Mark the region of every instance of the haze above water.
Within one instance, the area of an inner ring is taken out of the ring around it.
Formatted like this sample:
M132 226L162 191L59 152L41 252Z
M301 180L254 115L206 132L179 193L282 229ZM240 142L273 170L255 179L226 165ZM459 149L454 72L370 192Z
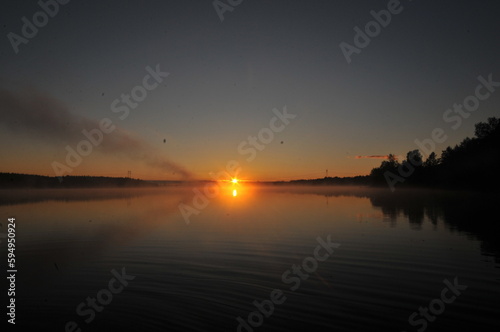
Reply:
M427 331L463 330L465 326L473 326L479 331L498 329L500 325L496 316L500 307L500 251L497 220L487 214L499 203L498 196L441 191L401 190L392 193L382 189L318 187L257 187L245 186L228 186L187 224L178 209L180 201L190 205L193 197L192 188L71 190L0 191L1 233L6 233L6 218L16 216L16 233L18 277L18 321L21 326L64 330L66 322L75 321L83 330L198 331L237 331L237 316L246 319L256 308L252 302L268 300L273 289L281 289L287 299L254 331L287 331L301 329L311 331L417 331L408 322L409 316L439 296L445 285L442 280L458 277L459 283L469 286L428 326ZM136 278L87 324L75 311L78 305L105 287L113 276L110 271L123 269ZM318 237L328 238L341 245L294 291L282 279L283 273L314 254Z

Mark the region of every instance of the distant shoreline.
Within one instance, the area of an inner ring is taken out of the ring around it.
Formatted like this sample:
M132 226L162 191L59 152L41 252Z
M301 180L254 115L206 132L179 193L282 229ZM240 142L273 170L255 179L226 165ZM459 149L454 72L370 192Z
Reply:
M0 190L25 189L91 189L150 188L159 188L183 186L198 186L209 183L216 183L216 181L210 180L145 180L122 177L88 176L65 176L61 178L48 176L14 173L0 172ZM313 179L303 179L283 181L244 181L248 184L266 186L286 186L337 187L360 187L385 189L389 189L389 186L378 183L374 183L369 175L364 176L346 177L328 177ZM476 188L469 188L457 186L453 187L434 185L436 186L410 184L402 186L401 189L434 189L451 190L478 191ZM484 189L479 191L489 191Z
M158 183L143 180L121 177L87 176L73 176L55 177L36 175L13 173L0 173L0 189L13 189L17 188L21 189L42 188L98 188L102 187L111 188L117 188L130 187L134 188L141 187L157 187Z
M73 176L55 177L39 175L15 173L0 172L0 190L27 189L112 189L128 188L130 189L139 188L156 188L196 186L218 182L213 180L145 180L122 177L90 176ZM308 179L268 181L257 181L248 180L242 183L255 185L275 187L301 186L320 187L359 187L385 189L390 189L387 183L379 181L374 181L373 174L350 177L328 177L312 179ZM455 182L451 184L435 182L433 183L404 183L399 186L400 189L418 189L441 190L476 192L498 192L497 186L471 186L466 183Z
M123 188L152 187L173 186L177 185L194 184L216 182L211 180L170 180L145 180L122 177L88 176L74 176L54 177L39 175L0 172L0 189L12 189L17 188L21 189L42 188L54 189L59 188ZM356 185L369 186L369 176L357 176L344 178L334 177L328 177L316 179L305 179L285 181L248 181L247 183L266 185Z

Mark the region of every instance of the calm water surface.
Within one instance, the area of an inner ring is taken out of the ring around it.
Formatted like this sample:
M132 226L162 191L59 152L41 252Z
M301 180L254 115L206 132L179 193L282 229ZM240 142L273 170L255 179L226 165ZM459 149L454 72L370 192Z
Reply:
M84 331L238 331L238 316L245 320L257 309L253 302L269 300L274 289L281 290L286 299L282 304L275 304L272 314L262 316L262 324L257 327L248 326L255 331L417 331L424 323L410 325L409 316L442 295L446 280L468 286L453 301L442 308L435 302L433 321L427 323L426 331L487 331L499 328L500 288L498 196L430 191L397 191L393 194L385 190L346 188L263 188L244 186L226 188L186 224L178 208L180 202L192 205L192 188L175 188L127 190L76 190L0 191L0 234L7 232L7 217L16 217L16 250L18 274L16 284L17 328L26 327L38 330L64 331L67 322L73 321ZM91 316L86 305L87 314L77 314L77 307L108 287L113 270L120 271L124 268L127 274L135 277L87 322ZM284 283L283 274L313 255L319 238L339 244L325 261L318 262L311 273L302 272L303 280ZM2 261L6 261L6 240L0 237L2 252ZM241 327L239 331L250 331L248 327Z

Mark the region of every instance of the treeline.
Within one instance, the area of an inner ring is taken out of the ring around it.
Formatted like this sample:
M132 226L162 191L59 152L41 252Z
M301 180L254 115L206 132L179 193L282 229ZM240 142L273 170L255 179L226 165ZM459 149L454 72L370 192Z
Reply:
M488 118L487 122L482 122L475 125L475 138L466 138L459 144L454 147L447 147L439 157L433 152L424 160L419 150L414 150L407 153L406 159L400 162L394 155L389 155L387 160L383 161L379 167L372 169L369 178L369 183L373 185L388 185L394 188L400 186L414 186L462 189L473 189L497 191L500 184L500 174L499 170L500 160L500 118Z
M156 184L141 180L121 177L120 178L108 177L82 176L65 176L60 178L56 177L11 173L0 173L0 188L4 189L5 188L87 188L106 187L110 188L117 187L145 187L156 186Z
M357 176L353 177L328 177L316 179L306 180L307 179L293 180L287 182L288 184L301 185L367 185L369 182L369 176ZM277 184L280 184L280 182L274 182Z

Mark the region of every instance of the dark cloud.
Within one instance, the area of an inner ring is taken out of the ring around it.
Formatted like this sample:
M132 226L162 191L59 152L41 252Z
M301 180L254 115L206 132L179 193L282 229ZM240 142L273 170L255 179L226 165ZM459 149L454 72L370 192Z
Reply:
M35 90L31 90L17 94L0 88L0 124L18 135L22 135L34 139L41 140L50 144L68 144L74 148L79 141L86 139L81 130L90 131L100 127L99 121L74 114L64 104L52 97ZM165 158L147 142L133 134L122 129L117 126L115 130L108 134L103 134L102 142L94 148L98 151L108 154L122 154L133 160L139 160L151 167L158 168L187 178L192 175L183 167Z

